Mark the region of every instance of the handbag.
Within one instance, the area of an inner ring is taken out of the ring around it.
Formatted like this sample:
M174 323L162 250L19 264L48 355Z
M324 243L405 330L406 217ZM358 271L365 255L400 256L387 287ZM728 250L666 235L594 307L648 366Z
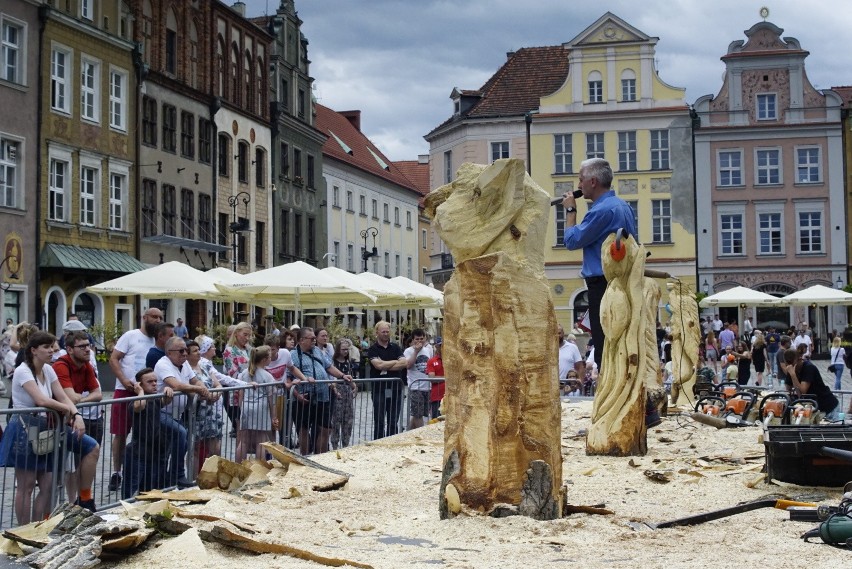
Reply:
M835 364L834 362L830 364L827 369L830 373L836 373L837 368L836 363ZM836 361L836 356L835 359Z
M27 433L27 439L31 447L34 454L40 456L52 453L55 449L56 435L56 430L50 427L48 419L43 422L46 428L42 428L42 421L38 421L34 424L27 424L19 414L19 419Z

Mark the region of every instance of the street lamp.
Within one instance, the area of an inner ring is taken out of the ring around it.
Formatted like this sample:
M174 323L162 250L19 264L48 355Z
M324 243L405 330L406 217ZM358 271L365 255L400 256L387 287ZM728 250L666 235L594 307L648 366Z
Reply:
M232 270L237 273L238 234L249 229L249 220L248 206L251 201L251 195L245 191L241 191L235 195L228 197L228 204L232 207L233 217L233 221L229 224L229 229L232 234ZM245 216L243 220L238 220L237 215L237 208L240 201L244 204Z
M843 282L840 276L839 275L835 283L835 288L839 290L843 289Z
M378 233L378 229L374 227L369 227L359 232L364 242L362 250L362 258L364 265L363 272L367 272L367 260L378 255L378 251L376 245L376 237ZM368 236L372 235L373 241L373 248L368 252L367 246Z
M708 281L705 279L702 285L703 292L706 294L709 294L710 287Z

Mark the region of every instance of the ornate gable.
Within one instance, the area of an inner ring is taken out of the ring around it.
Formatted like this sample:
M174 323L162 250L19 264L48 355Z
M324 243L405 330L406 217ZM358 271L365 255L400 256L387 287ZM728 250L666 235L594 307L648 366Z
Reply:
M591 25L565 45L574 48L590 45L597 45L607 43L634 42L642 42L650 40L651 38L612 13L607 12Z

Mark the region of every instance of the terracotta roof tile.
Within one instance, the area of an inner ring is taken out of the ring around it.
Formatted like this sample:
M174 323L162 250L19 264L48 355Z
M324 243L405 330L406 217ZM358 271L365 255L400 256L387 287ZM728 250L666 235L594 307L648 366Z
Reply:
M408 161L398 161L394 163L408 180L410 180L413 185L422 196L428 195L430 188L430 172L428 163L422 163L417 160L410 160Z
M522 115L539 107L540 97L555 92L564 82L569 72L568 52L563 46L524 47L513 53L495 74L478 90L458 90L463 94L472 94L481 93L481 99L462 116L454 116L435 129L455 121L471 118Z
M852 86L839 86L830 88L835 92L842 98L844 106L848 107L852 106Z
M389 159L344 115L320 104L316 104L316 128L328 136L323 148L324 156L344 162L365 172L375 175L400 186L413 192L420 193L413 183L406 177L396 164ZM345 114L352 116L355 121L359 120L360 111L350 111ZM388 167L383 167L380 161Z

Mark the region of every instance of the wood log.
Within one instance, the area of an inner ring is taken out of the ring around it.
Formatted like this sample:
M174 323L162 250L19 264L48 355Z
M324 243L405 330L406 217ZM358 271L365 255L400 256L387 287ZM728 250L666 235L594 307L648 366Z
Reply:
M426 199L426 212L433 217L436 229L453 254L457 269L445 288L443 359L447 390L444 400L445 432L444 475L439 502L441 518L452 517L455 492L463 505L486 513L499 504L520 505L528 470L534 461L543 461L550 471L547 492L541 492L541 508L556 518L561 514L551 503L561 504L560 410L557 371L558 355L556 343L540 341L556 336L556 320L548 283L542 269L550 197L526 175L522 160L499 160L489 166L463 164L455 181L429 194Z
M648 451L645 424L646 400L645 380L640 374L645 367L646 337L643 319L648 313L643 307L645 297L644 282L645 248L630 237L620 240L620 247L626 247L626 255L618 261L611 253L616 234L612 234L604 242L602 249L602 264L608 284L601 306L601 324L606 336L600 372L593 405L592 422L587 434L586 449L588 455L611 455L615 456L644 455Z

